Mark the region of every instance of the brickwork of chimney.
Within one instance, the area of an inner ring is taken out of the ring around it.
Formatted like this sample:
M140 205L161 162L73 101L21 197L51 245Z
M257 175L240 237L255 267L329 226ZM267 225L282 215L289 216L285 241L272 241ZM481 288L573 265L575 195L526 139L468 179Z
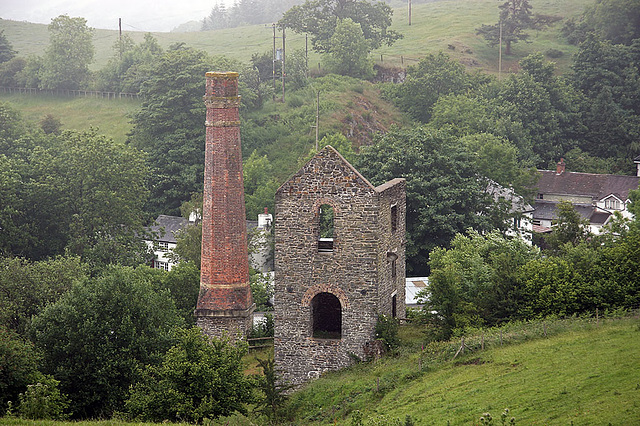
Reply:
M249 283L249 275L242 164L239 114L238 73L207 73L204 101L206 106L206 135L202 230L201 286L195 314L199 325L208 335L244 334L251 325L253 303Z

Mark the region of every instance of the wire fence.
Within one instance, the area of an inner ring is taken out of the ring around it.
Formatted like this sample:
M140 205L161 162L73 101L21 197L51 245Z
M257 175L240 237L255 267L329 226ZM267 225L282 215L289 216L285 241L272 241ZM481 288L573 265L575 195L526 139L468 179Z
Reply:
M17 94L38 95L55 96L78 97L82 97L106 99L140 99L141 97L139 93L114 92L104 91L77 90L63 89L46 89L32 88L10 87L4 87L0 86L0 93L7 94Z
M470 332L458 338L444 342L442 341L432 342L426 345L422 345L418 369L422 370L424 366L444 363L469 354L479 352L489 348L520 343L534 339L546 338L563 332L601 326L605 323L629 318L640 319L640 304L629 309L621 310L603 311L598 309L589 315L577 317L549 319L526 322L513 322L500 327L481 331Z

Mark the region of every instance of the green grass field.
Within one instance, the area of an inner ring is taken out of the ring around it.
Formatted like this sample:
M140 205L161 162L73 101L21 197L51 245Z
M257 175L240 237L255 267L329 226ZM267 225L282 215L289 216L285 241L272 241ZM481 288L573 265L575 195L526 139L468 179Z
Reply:
M498 62L498 50L487 46L483 39L475 35L475 29L484 24L494 24L497 20L499 3L494 0L438 0L426 3L413 2L412 11L412 26L408 25L407 5L396 1L392 2L394 9L393 29L404 34L404 38L390 47L385 46L373 52L372 57L379 63L381 54L384 65L410 65L427 54L443 51L462 62L470 69L483 69L490 72L497 72ZM253 53L271 52L273 42L273 31L270 25L258 25L216 31L181 33L152 33L163 47L176 43L182 43L207 52L212 55L221 55L247 62ZM531 33L532 43L515 43L512 56L503 58L503 70L515 70L518 60L534 51L545 51L550 48L561 50L566 54L557 61L560 69L565 70L576 48L565 44L559 34L560 22L548 31ZM47 25L0 20L0 27L21 56L42 55L48 43ZM569 18L579 15L593 0L530 0L534 12ZM96 53L92 69L96 70L102 68L113 54L112 48L118 37L118 31L114 30L96 30L94 41ZM305 35L287 32L287 50L305 49ZM138 42L142 41L145 33L136 31L125 32ZM310 68L317 67L320 57L316 54L310 53ZM277 46L281 45L281 33L278 32Z
M293 404L298 414L298 423L323 424L330 422L349 424L356 409L362 413L365 424L386 419L404 421L409 414L417 425L466 425L479 424L480 415L488 411L499 424L500 415L506 407L519 424L628 425L640 424L640 322L637 318L598 325L580 322L546 338L532 338L521 343L502 346L496 345L486 350L468 353L452 362L453 354L443 345L435 345L437 354L423 354L423 364L419 362L420 350L404 352L396 357L388 357L373 364L362 364L343 372L329 374L294 396Z
M0 102L7 102L15 109L21 112L23 118L33 123L37 123L49 113L61 121L63 130L87 130L91 128L97 128L100 134L104 134L115 141L124 143L127 134L131 129L130 116L139 109L141 101L137 100L129 100L123 99L113 100L79 97L62 97L42 95L10 94L0 94Z
M592 320L574 320L516 325L504 329L504 345L498 344L496 331L486 335L487 350L479 351L478 339L468 338L468 345L472 350L452 360L459 342L429 344L422 353L419 342L421 334L416 326L401 330L405 340L409 335L411 342L395 354L373 363L363 363L342 371L327 374L292 396L288 412L295 417L285 424L351 424L353 416L361 413L364 425L390 425L397 420L404 422L408 414L416 425L478 425L484 412L492 413L494 424L500 424L500 415L506 407L519 425L640 425L640 318L631 318L601 321L597 324ZM120 421L76 422L29 421L2 417L0 425L64 426L71 425L88 426L147 425ZM257 424L241 415L216 421L212 424L244 425ZM254 364L249 355L246 366L253 370Z

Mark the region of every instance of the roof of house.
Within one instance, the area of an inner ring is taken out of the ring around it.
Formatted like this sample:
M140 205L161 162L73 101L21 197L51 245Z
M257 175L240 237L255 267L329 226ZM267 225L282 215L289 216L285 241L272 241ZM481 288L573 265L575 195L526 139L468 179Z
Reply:
M414 305L418 304L417 297L417 293L427 287L429 281L429 277L407 277L405 280L405 305Z
M556 171L544 170L539 171L540 178L537 184L538 192L544 194L572 195L583 196L589 196L596 200L600 200L611 194L615 195L622 200L628 200L628 195L630 190L637 189L640 182L640 177L634 176L613 175L572 172L564 172L558 175Z
M188 220L182 217L165 215L160 215L148 229L152 232L158 235L157 241L173 243L177 243L176 234L190 223Z
M510 203L509 212L510 214L515 213L526 213L534 211L534 209L530 204L525 201L524 197L519 195L511 188L506 188L493 181L489 181L486 190L493 198L496 201L504 200Z

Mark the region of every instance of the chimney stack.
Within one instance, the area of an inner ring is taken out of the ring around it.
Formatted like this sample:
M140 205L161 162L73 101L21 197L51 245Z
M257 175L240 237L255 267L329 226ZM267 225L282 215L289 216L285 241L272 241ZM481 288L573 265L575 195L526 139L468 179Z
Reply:
M557 163L557 165L556 174L559 175L563 174L565 171L565 163L563 158L561 158L560 162Z
M206 89L204 100L206 107L206 134L202 225L202 250L200 291L195 312L197 325L209 336L245 336L251 327L254 307L250 290L242 163L239 114L240 98L238 94L238 73L233 72L221 73L209 71L206 75Z

